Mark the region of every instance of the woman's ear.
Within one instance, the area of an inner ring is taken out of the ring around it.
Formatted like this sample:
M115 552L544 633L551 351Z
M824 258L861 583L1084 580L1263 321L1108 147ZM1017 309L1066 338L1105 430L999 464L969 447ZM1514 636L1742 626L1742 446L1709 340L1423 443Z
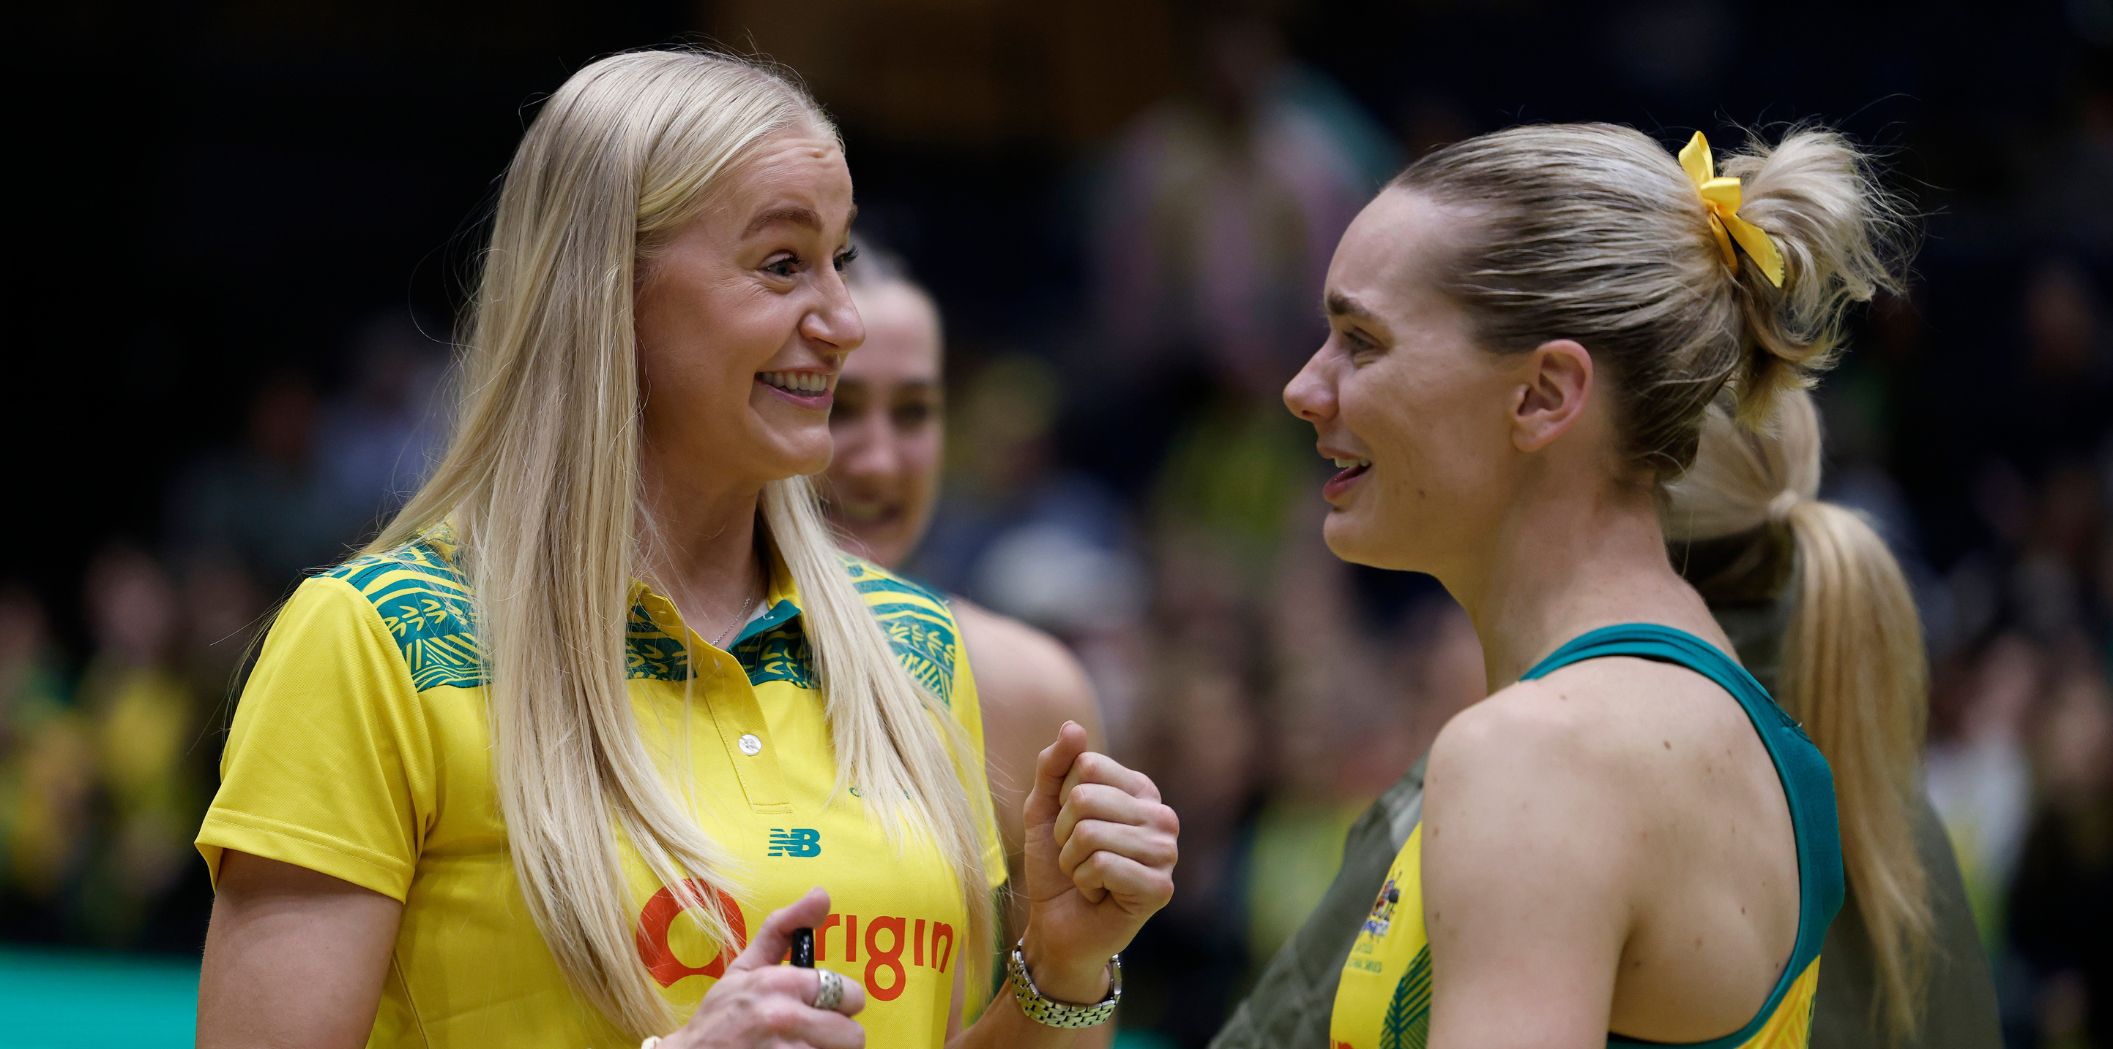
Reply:
M1514 445L1520 452L1535 453L1547 447L1582 418L1593 390L1593 363L1589 352L1576 341L1566 339L1544 342L1526 354L1519 366L1523 373L1510 421Z

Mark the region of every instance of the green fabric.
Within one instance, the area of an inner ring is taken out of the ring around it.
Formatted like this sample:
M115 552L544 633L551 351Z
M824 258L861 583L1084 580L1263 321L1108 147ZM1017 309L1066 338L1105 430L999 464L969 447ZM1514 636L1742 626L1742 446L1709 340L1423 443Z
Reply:
M1270 1049L1326 1046L1338 980L1358 932L1388 868L1421 816L1424 761L1419 761L1352 824L1345 842L1342 863L1332 883L1302 927L1276 952L1260 976L1253 992L1237 1006L1232 1016L1210 1043L1212 1049Z

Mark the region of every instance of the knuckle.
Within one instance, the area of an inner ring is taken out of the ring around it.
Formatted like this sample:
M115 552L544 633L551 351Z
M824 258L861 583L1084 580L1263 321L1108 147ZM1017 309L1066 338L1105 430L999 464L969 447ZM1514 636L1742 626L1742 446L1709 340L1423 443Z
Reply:
M760 1026L775 1034L786 1034L793 1030L798 1023L801 1007L785 997L775 997L762 1005L759 1011Z

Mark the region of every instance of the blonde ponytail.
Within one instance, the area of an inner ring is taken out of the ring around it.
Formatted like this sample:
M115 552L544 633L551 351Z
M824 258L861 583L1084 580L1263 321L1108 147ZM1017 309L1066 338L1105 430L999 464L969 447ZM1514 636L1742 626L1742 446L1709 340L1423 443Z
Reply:
M711 187L765 138L789 131L835 136L814 102L782 75L741 59L683 50L614 55L580 70L548 100L526 134L506 177L465 335L465 394L456 436L429 480L364 551L383 554L451 522L474 606L485 668L499 809L529 913L568 980L585 1001L635 1036L669 1031L676 1019L641 962L620 848L628 845L723 953L735 945L718 893L743 898L737 861L708 836L657 767L637 726L625 681L626 622L643 543L637 416L640 400L631 305L643 261L699 211ZM973 935L988 935L990 916L974 808L983 794L980 764L965 755L955 723L897 661L887 637L849 581L805 478L771 483L762 498L763 535L786 562L802 597L804 624L824 691L840 786L856 781L891 841L930 840L962 886Z
M1708 412L1697 462L1671 489L1667 533L1677 541L1715 540L1750 534L1759 545L1779 530L1787 531L1792 560L1788 620L1773 694L1827 756L1834 778L1845 868L1855 908L1872 944L1878 991L1872 1006L1895 1041L1913 1037L1922 1014L1934 927L1927 880L1913 837L1928 684L1922 630L1905 576L1881 537L1857 513L1819 500L1821 434L1810 395L1793 389L1778 396L1774 416L1759 434L1740 426L1722 403Z
M1723 173L1741 179L1743 200L1738 215L1766 231L1783 257L1787 277L1781 288L1774 286L1755 265L1740 265L1735 276L1746 344L1745 358L1731 382L1738 397L1738 420L1751 425L1769 417L1773 398L1782 391L1809 389L1813 376L1831 366L1842 339L1842 316L1849 304L1868 301L1880 290L1897 291L1901 288L1900 260L1908 255L1906 207L1872 176L1870 158L1842 135L1821 127L1793 128L1772 148L1757 138L1725 159Z

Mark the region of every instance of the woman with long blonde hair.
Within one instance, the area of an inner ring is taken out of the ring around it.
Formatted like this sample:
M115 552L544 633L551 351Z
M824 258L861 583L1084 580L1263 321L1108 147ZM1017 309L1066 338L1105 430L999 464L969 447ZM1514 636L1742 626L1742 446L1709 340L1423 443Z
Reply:
M1828 365L1840 344L1842 310L1897 282L1896 209L1843 136L1809 127L1731 154L1722 174L1699 132L1677 154L1629 127L1577 124L1516 127L1435 149L1394 179L1344 233L1323 298L1331 333L1284 394L1340 471L1323 486L1326 542L1344 560L1434 575L1466 610L1482 643L1489 696L1450 719L1431 748L1420 819L1379 885L1345 959L1330 1022L1330 1045L1355 1049L1541 1049L1639 1044L1804 1049L1825 934L1844 894L1832 783L1823 757L1739 663L1704 601L1670 564L1660 512L1665 487L1695 460L1706 407L1727 389L1744 420L1766 419L1772 401Z
M1827 935L1812 1037L1814 1049L1945 1047L1996 1049L2000 1042L1993 985L1949 840L1920 784L1920 758L1927 711L1927 665L1920 622L1905 575L1881 536L1858 513L1821 499L1822 430L1812 397L1798 389L1780 396L1774 416L1759 428L1740 427L1724 403L1711 406L1695 464L1670 489L1666 520L1676 565L1703 596L1746 665L1827 756L1834 776L1848 894L1843 914Z
M1009 998L961 1032L959 1006L991 934L990 892L1004 877L983 780L977 695L952 614L939 596L836 550L805 478L828 464L830 388L864 329L841 278L855 206L840 141L815 103L781 73L719 54L659 50L618 55L584 67L542 106L508 169L465 338L464 400L455 438L429 481L359 557L305 581L278 616L237 707L222 763L223 782L197 839L218 891L199 992L201 1046L776 1045L1062 1045L1113 1008L1116 954L1170 894L1175 822L1148 779L1084 748L1084 732L1067 724L1042 756L1025 809L1030 926L1009 957ZM781 965L801 928L812 930L813 969Z

